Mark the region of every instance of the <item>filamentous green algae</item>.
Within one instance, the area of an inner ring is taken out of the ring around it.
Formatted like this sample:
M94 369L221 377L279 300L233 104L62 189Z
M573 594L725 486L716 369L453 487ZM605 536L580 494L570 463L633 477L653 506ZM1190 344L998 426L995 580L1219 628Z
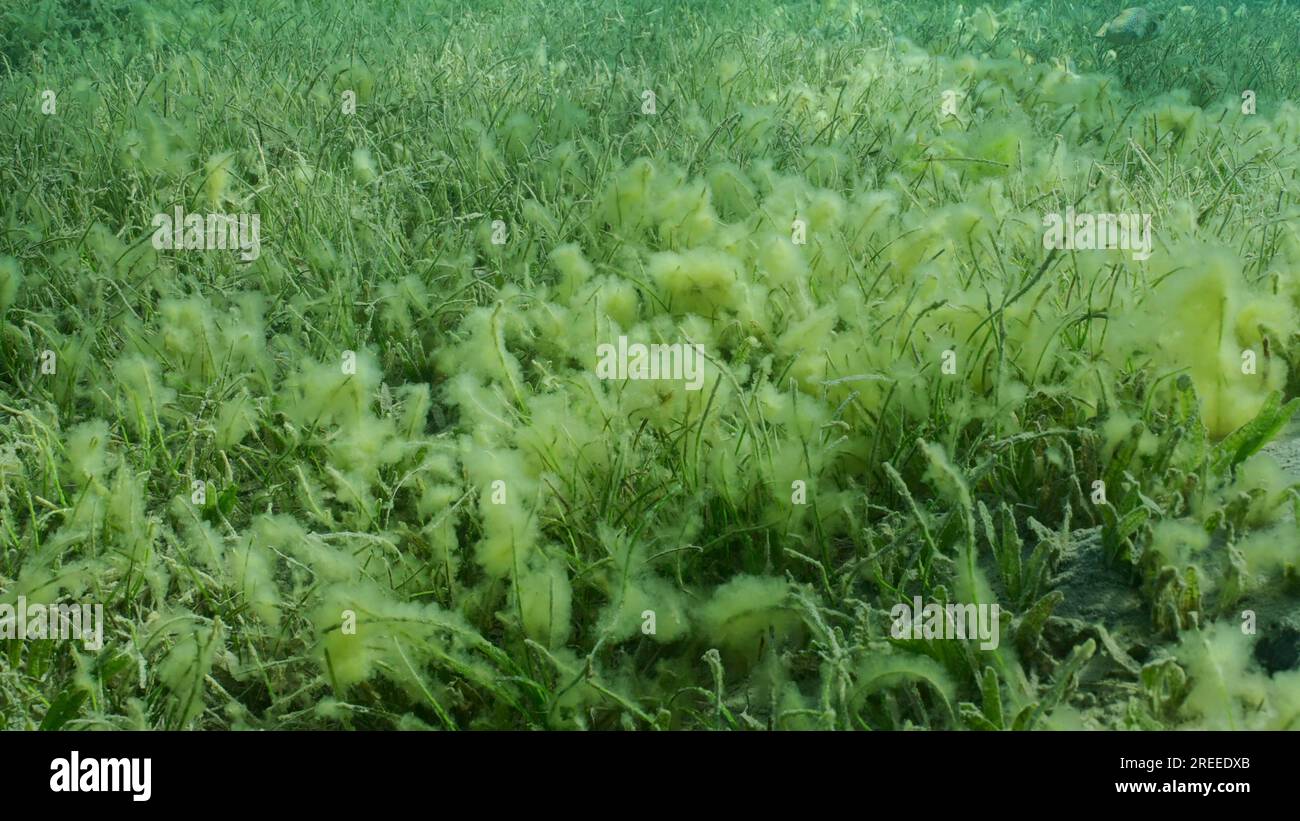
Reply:
M478 8L445 2L282 5L148 1L0 12L0 614L0 711L7 728L670 728L791 729L1292 728L1300 715L1298 476L1287 456L1300 364L1300 9L1278 1L1234 6L919 2L525 2ZM31 609L101 603L103 645L27 631Z

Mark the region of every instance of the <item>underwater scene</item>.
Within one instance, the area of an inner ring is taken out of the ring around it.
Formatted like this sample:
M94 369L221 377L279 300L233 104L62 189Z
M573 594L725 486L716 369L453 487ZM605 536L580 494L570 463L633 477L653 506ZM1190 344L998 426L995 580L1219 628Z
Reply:
M1289 2L810 0L33 0L0 8L0 729L1003 730L1300 730L1300 4Z

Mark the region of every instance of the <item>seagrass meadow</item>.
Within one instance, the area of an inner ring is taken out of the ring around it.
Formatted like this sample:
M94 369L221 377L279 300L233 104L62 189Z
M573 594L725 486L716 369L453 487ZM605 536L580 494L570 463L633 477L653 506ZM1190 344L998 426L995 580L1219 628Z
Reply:
M1300 375L1300 6L1287 2L1151 4L1136 17L1119 2L775 2L771 0L360 0L38 0L0 10L0 727L15 729L1300 729L1300 459L1294 415ZM101 604L102 644L16 629L20 609ZM653 379L633 361L604 365L629 345L672 349Z

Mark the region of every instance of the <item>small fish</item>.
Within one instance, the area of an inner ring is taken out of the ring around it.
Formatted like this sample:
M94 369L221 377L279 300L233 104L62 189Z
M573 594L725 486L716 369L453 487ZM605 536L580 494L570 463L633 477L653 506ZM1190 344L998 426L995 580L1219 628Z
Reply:
M1149 39L1159 33L1163 17L1142 7L1131 7L1124 10L1098 30L1095 36L1116 44L1129 44Z

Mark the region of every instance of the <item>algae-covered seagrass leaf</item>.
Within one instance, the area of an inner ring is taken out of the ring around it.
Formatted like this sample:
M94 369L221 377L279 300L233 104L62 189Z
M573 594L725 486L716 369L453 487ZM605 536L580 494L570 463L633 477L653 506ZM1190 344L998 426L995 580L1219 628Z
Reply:
M200 514L203 520L211 525L219 525L221 517L226 514L221 510L220 499L220 494L215 492L207 494L203 505L200 509Z
M1039 702L1035 701L1021 708L1013 720L1011 729L1016 731L1032 729L1033 722L1039 711Z
M1174 658L1166 658L1143 665L1140 674L1140 682L1150 702L1151 709L1156 715L1167 719L1172 718L1187 695L1187 674Z
M223 517L231 514L238 498L239 488L237 484L232 482L218 494L217 501L217 509Z
M1038 541L1024 566L1021 587L1022 602L1030 600L1039 595L1039 591L1049 584L1052 568L1065 546L1068 535L1049 530L1031 516L1028 521L1038 538ZM1068 513L1069 507L1067 502L1067 517L1065 522L1068 526Z
M1256 453L1271 441L1289 422L1300 406L1300 398L1293 399L1285 404L1281 404L1282 393L1274 390L1254 418L1217 444L1214 451L1214 465L1217 470L1230 470Z
M40 730L58 730L69 721L78 716L82 707L89 695L87 691L79 686L73 685L64 690L51 704L39 727Z
M1103 516L1107 524L1103 531L1103 540L1108 558L1113 561L1119 560L1124 556L1126 544L1131 550L1131 539L1151 517L1151 510L1144 506L1133 508L1117 519L1114 507L1109 505L1104 509Z
M1003 709L999 678L995 670L991 667L985 667L980 683L983 703L983 712L989 722L999 729L1004 726Z
M961 717L971 729L986 731L999 731L1004 729L1003 705L1000 692L998 675L992 667L985 667L982 675L978 677L981 696L981 706L966 702L959 703L959 713Z
M1131 674L1137 676L1140 672L1140 666L1119 644L1107 629L1101 624L1090 625L1089 628L1107 654L1118 664Z
M1141 527L1150 517L1151 513L1147 507L1138 507L1128 512L1117 522L1115 530L1120 539L1128 538L1138 531Z
M1012 601L1021 602L1025 592L1025 579L1022 562L1023 546L1011 508L1004 502L999 507L1000 532L992 543L999 568Z
M995 731L1003 729L992 723L975 705L968 702L962 702L958 706L960 716L970 729L981 731Z
M1068 693L1076 684L1075 677L1083 667L1095 654L1097 644L1094 639L1089 639L1082 644L1075 647L1070 656L1055 672L1053 685L1029 716L1024 729L1032 729L1059 704L1064 701Z
M881 689L907 682L918 682L927 684L940 696L949 716L954 716L952 704L956 696L956 686L945 670L938 662L924 656L909 654L889 654L877 653L869 656L860 663L856 670L856 681L849 701L855 705L860 704L862 699Z
M1044 627L1053 610L1065 600L1065 594L1057 589L1046 594L1033 604L1019 621L1016 627L1015 637L1016 645L1024 652L1029 652L1036 648Z

